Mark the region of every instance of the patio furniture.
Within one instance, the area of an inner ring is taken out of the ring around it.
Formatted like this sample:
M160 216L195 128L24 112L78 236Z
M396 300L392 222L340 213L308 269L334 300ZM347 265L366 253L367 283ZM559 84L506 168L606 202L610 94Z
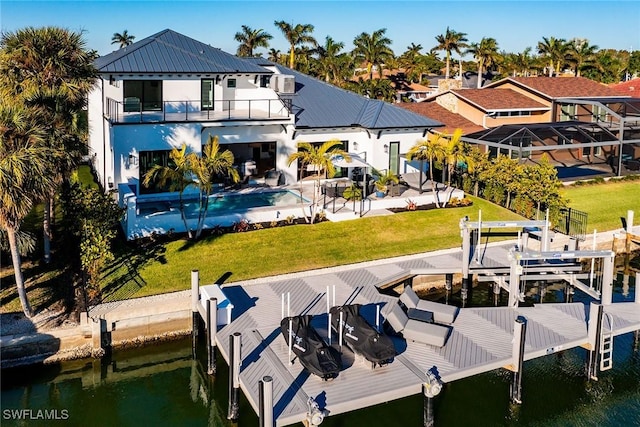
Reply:
M278 171L274 169L270 169L272 170L268 170L265 174L265 185L269 186L270 187L274 187L280 185L281 185L281 179L282 175L281 171Z
M432 181L428 179L428 175L424 173L420 174L420 172L411 172L402 174L401 178L410 188L418 190L427 191L433 191L432 185ZM433 183L433 185L436 191L440 190L438 181Z
M401 334L405 339L440 347L444 346L451 331L451 327L430 323L408 318L407 314L402 309L399 304L392 304L391 311L386 316L386 320L389 325L397 334Z
M409 319L412 319L424 322L430 323L434 322L433 316L433 312L414 308L409 308L407 311L407 315Z
M436 323L445 323L449 324L453 323L458 314L459 308L457 307L420 299L411 286L405 286L404 290L399 299L408 309L418 309L433 312L433 318Z

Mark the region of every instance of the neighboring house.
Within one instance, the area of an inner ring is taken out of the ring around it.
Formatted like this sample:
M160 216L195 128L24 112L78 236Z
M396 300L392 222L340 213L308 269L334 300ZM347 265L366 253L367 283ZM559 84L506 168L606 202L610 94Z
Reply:
M403 165L400 155L441 123L381 101L368 99L260 58L240 58L170 30L165 30L95 60L100 79L89 97L89 142L94 168L104 188L117 190L120 203L136 214L136 203L150 199L157 201L176 197L153 185L146 189L141 183L145 173L155 164L167 164L171 149L186 144L190 151L200 153L209 136L217 136L222 148L233 152L241 176L248 183L274 169L282 173L282 183L293 184L308 173L294 164L288 165L288 157L297 150L297 143L301 141L317 144L334 139L341 140L346 151L360 154L373 167L400 172ZM142 233L153 231L166 232L167 228L157 224Z
M535 161L545 152L553 161L567 165L586 163L602 163L608 161L620 172L622 163L640 157L639 139L640 99L621 94L606 86L582 77L561 78L539 77L510 77L490 84L480 89L451 89L436 96L427 102L436 104L488 130L471 133L465 132L465 141L485 146L488 151L494 155L499 152L518 158ZM443 120L440 116L431 116L444 122L446 127L450 127L451 118Z
M622 95L630 96L636 98L640 98L640 78L636 78L621 83L609 84L610 88Z

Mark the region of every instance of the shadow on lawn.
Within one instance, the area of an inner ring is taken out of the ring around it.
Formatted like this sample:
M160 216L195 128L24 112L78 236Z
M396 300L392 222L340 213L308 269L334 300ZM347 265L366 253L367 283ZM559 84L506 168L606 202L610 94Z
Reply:
M116 249L116 259L102 272L103 284L101 298L99 302L102 303L125 300L133 296L147 284L139 273L140 269L145 265L151 262L167 263L164 254L166 250L164 243L152 240L146 240L141 242L131 243L126 243L122 242Z
M38 262L25 261L22 265L22 271L29 300L34 312L37 313L47 308L68 310L73 304L74 287L72 275L68 266L61 262L53 262L49 265ZM18 300L18 295L12 266L10 272L3 276L0 287L0 306L4 307Z

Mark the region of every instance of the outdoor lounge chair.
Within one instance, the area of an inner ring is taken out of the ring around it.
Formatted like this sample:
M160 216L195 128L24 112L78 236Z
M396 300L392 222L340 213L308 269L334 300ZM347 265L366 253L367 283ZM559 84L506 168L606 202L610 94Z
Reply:
M415 309L432 312L435 323L444 323L449 324L453 323L460 309L457 307L420 299L411 286L405 286L403 292L400 296L400 301L409 309L413 308Z
M396 333L401 334L407 340L423 343L439 347L444 346L451 331L451 327L421 321L412 319L409 319L407 315L399 304L392 304L391 311L386 316L386 321Z
M265 185L270 186L268 187L273 187L277 186L281 184L281 171L277 171L277 170L272 169L268 171L267 171L265 175Z

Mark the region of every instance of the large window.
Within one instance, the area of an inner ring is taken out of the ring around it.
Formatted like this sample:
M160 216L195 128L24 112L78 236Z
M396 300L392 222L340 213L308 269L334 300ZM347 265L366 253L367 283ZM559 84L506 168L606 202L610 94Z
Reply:
M214 80L210 79L202 79L201 82L201 110L214 110L214 105L213 103L214 99Z
M592 108L592 121L595 122L606 122L607 118L607 111L604 107L597 105L593 105Z
M150 111L162 111L162 80L124 80L124 112Z
M576 119L576 105L561 105L560 121L571 121Z
M170 150L157 150L155 151L141 151L139 155L140 174L139 178L140 186L140 194L147 194L165 192L169 192L169 184L162 187L157 184L157 182L151 182L149 186L145 187L142 183L146 174L154 165L167 166L172 166L173 162L170 158Z

